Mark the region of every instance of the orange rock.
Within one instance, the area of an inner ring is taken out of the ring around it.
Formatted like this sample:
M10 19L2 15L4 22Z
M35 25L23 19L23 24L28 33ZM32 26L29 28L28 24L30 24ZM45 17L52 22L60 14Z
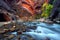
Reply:
M26 4L22 4L23 9L24 8L33 15L34 13L34 11L32 7Z
M42 5L41 4L43 4L44 2L48 3L48 0L44 0L42 1L42 0L40 0L38 1L38 0L21 0L18 2L18 5L21 5L18 7L19 10L19 7L22 7L23 8L23 10L25 10L30 13L29 14L33 15L36 14L36 11L37 13L40 13L41 7ZM21 11L22 13L20 13L20 16L21 14L26 14L23 11ZM38 8L36 9L36 8ZM36 3L35 3L36 2ZM39 6L40 5L40 6ZM21 9L20 9L21 10ZM38 10L37 10L38 9Z
M27 11L32 15L35 13L34 10L33 6L34 8L34 4L32 0L23 0L19 2L18 1L18 5L21 5L22 7L23 8Z

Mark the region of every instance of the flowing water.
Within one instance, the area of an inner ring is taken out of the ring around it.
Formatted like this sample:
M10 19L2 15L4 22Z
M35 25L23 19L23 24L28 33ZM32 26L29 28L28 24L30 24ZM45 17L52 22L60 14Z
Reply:
M29 23L23 23L28 26L33 26L31 27L36 26L36 29L34 30L32 29L31 28L29 32L24 32L23 34L29 35L33 37L31 38L34 38L36 40L60 40L60 24L50 24L39 22L33 22ZM16 32L12 33L15 34L16 34ZM23 39L26 40L28 39Z

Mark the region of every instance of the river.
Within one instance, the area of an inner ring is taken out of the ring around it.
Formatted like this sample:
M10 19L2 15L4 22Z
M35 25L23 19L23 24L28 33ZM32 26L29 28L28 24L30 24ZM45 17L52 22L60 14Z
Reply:
M24 23L25 25L30 26L36 26L36 27L35 31L34 29L30 29L30 31L29 32L25 32L22 34L30 35L31 36L36 40L60 40L60 24L50 24L39 22L33 22L29 23ZM28 40L26 39L25 39L23 40ZM16 32L15 33L16 35ZM13 32L13 34L14 34L14 33Z

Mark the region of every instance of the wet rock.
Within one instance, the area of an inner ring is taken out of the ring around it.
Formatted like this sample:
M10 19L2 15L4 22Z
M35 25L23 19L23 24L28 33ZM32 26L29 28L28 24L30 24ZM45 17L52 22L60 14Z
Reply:
M14 31L16 29L12 27L10 30L10 31Z
M41 31L35 31L33 32L41 33Z
M18 39L16 40L20 40L20 35L19 35L16 37Z
M15 36L12 34L8 35L8 34L3 35L5 36L5 38L9 39L13 39Z
M38 26L36 26L30 26L26 28L31 29L35 30L37 27Z
M47 18L44 22L49 24L53 24L54 22L48 19Z
M4 35L2 34L0 34L0 39L3 39L4 37Z
M0 34L5 33L4 29L2 28L0 28Z
M22 31L17 31L17 34L20 35L22 34Z
M45 40L50 40L50 38L46 37Z
M4 33L5 31L3 29L1 32L0 30L0 34Z
M31 32L31 29L26 28L26 32Z
M34 38L33 38L29 35L24 35L24 34L20 36L20 40L34 40Z

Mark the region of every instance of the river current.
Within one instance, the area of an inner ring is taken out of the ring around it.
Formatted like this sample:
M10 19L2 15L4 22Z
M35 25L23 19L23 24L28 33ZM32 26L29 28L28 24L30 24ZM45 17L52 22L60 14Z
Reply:
M36 29L35 30L31 29L30 30L29 32L25 32L22 34L30 35L31 36L36 40L60 40L60 24L50 24L39 22L33 22L29 23L23 23L28 26L33 26L31 27L36 26ZM27 40L26 38L25 40ZM16 32L15 33L16 35ZM14 34L14 33L13 32L13 34Z

